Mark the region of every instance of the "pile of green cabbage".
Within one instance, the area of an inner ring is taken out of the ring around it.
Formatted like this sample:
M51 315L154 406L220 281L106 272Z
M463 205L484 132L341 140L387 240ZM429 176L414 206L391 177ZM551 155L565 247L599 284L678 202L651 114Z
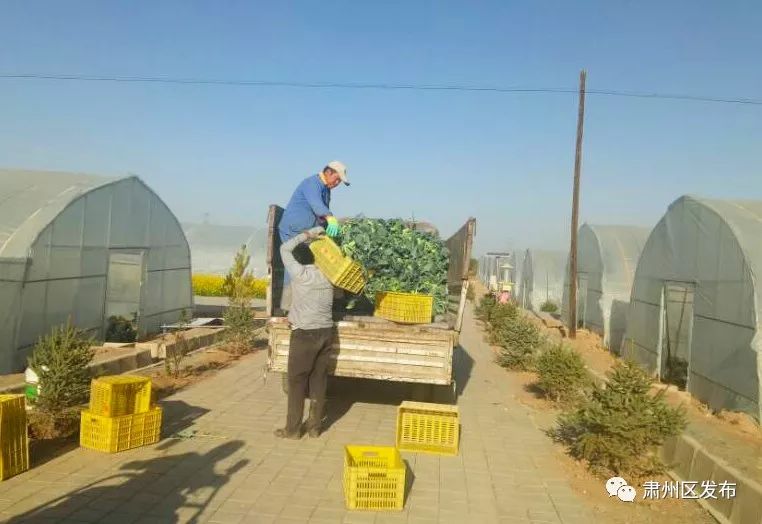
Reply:
M364 267L367 283L363 293L373 303L377 291L394 291L429 294L434 296L433 307L435 316L447 312L447 278L449 255L447 248L440 240L431 234L407 227L404 221L399 219L379 219L357 218L348 220L342 224L342 231L338 240L344 254L359 262Z

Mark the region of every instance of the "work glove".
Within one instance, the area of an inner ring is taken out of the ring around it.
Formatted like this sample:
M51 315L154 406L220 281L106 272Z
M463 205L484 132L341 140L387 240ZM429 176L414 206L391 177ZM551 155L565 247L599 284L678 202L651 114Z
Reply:
M336 237L340 232L340 227L337 219L332 215L326 216L327 225L326 232L329 237Z

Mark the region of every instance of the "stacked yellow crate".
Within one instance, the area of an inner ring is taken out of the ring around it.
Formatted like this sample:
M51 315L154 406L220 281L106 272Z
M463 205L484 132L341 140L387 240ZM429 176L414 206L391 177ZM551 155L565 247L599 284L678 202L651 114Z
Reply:
M442 455L458 455L460 428L458 407L450 405L405 401L398 407L396 446L361 446L351 445L345 446L344 473L343 480L346 508L352 510L363 510L380 511L403 510L405 502L406 476L406 466L400 451L431 453Z
M151 406L151 385L150 378L140 376L119 375L100 377L92 381L89 409L81 413L80 446L109 453L118 452L158 442L160 436L162 413L161 407Z
M29 469L29 458L25 399L24 395L6 394L0 394L0 482Z

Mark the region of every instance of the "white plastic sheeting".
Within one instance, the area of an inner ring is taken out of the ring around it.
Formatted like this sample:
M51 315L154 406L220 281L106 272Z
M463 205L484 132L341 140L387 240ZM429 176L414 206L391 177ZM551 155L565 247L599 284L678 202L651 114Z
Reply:
M761 350L759 308L762 290L758 281L762 271L762 201L720 201L684 196L673 203L648 238L637 266L629 310L627 331L622 346L622 354L639 362L652 372L664 377L669 357L687 360L687 390L712 408L744 411L760 419L760 388Z
M650 232L650 228L620 225L595 225L583 224L579 231L577 247L577 320L578 326L583 327L599 334L603 337L604 345L618 352L626 326L626 318L635 271L640 254ZM568 269L565 274L562 316L568 326L570 281Z
M567 256L566 252L561 251L539 250L529 249L525 252L522 266L520 283L517 296L518 303L526 309L538 311L544 302L551 301L560 307L563 296L564 279Z
M521 281L521 273L522 275L524 257L525 251L517 249L512 252L512 262L511 262L514 267L513 272L513 280L514 284L513 295L517 296Z
M160 325L176 321L183 310L191 307L190 256L187 241L175 217L163 202L137 177L111 179L79 174L14 170L0 170L0 372L18 371L25 366L27 357L38 338L68 320L97 338L103 337L107 317L111 315L127 316L137 312L140 333L157 331Z
M245 226L232 226L208 224L198 224L184 223L183 228L191 250L193 273L204 273L220 275L225 275L232 266L235 255L242 245L245 245L251 258L249 268L256 277L267 277L266 256L266 246L267 232L266 228L257 228Z

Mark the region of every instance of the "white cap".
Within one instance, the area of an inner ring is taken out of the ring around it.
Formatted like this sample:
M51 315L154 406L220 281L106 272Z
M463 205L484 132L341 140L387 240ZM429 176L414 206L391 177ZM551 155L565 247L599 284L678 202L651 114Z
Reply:
M343 183L348 186L350 185L347 175L347 168L342 162L338 161L332 161L326 166L328 167L336 172Z

